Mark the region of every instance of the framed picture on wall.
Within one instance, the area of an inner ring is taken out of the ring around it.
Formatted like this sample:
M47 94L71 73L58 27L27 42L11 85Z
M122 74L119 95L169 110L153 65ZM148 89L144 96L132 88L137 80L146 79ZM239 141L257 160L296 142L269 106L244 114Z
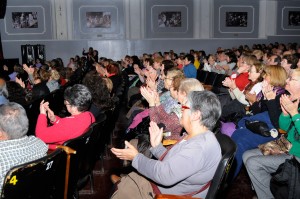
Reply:
M241 6L225 5L219 7L219 32L222 33L252 33L254 30L254 19L255 9L251 6Z
M187 20L188 18L188 7L184 6L185 5L179 6L164 6L156 5L151 8L151 31L155 33L164 32L164 33L168 32L175 33L173 32L183 33L188 31L189 21Z
M254 38L258 37L259 12L259 0L246 1L234 0L229 0L225 1L221 0L214 0L214 12L212 13L213 23L214 21L213 30L214 37L219 38Z
M4 22L5 33L8 35L25 35L40 34L44 34L46 30L45 10L44 7L40 6L7 6L7 9L5 17Z
M226 23L225 26L228 27L247 27L248 25L248 12L226 12L225 15L226 15L225 22Z
M81 6L79 9L79 21L80 21L79 25L79 29L82 34L86 34L95 33L99 34L104 33L102 34L111 33L118 33L119 31L118 10L118 8L114 6Z
M300 35L300 6L298 2L278 2L278 6L277 10L278 14L277 13L278 18L277 23L277 34L280 35Z
M111 28L111 12L86 12L86 27L89 28Z
M74 38L79 39L120 39L124 38L124 20L123 1L108 1L102 2L98 0L91 0L88 5L83 1L75 0L73 3L73 17L74 25L73 30Z
M146 29L145 34L146 32L146 37L151 38L166 38L164 37L171 38L187 38L193 36L193 10L192 5L193 5L191 1L175 1L171 4L164 1L146 1Z

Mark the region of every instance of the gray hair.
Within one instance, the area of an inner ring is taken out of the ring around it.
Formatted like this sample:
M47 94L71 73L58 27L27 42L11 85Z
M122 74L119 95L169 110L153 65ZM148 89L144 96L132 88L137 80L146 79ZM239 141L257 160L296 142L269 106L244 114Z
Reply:
M191 112L198 111L200 111L201 115L201 124L211 130L213 130L214 127L221 115L221 106L220 102L218 98L215 94L210 91L209 91L203 90L205 91L191 91L188 95L188 101L190 105Z
M26 113L25 109L20 105L14 102L9 102L9 103L1 105L0 106L0 131L6 133L8 137L8 139L17 139L22 137L25 136L28 130L29 122Z

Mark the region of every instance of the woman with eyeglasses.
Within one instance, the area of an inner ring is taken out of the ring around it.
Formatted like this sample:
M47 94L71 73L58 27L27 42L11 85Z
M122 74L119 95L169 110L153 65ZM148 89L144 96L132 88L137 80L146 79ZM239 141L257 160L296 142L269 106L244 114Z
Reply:
M261 83L257 83L262 81L261 72L262 74L262 69L263 65L253 56L243 56L243 60L240 64L238 71L239 74L242 73L243 75L238 75L236 78L226 78L223 83L223 85L228 87L230 96L232 101L225 104L222 110L222 118L225 118L232 114L237 114L245 115L245 111L244 106L248 106L249 102L246 98L246 94L249 96L254 94L256 98L256 96L261 90ZM245 82L250 82L246 85L242 86L241 82ZM247 81L244 80L246 73L248 78ZM250 96L252 102L253 104L253 100Z
M276 65L269 65L264 68L264 73L262 85L262 91L257 95L257 99L250 108L252 112L253 116L246 116L241 119L238 123L237 128L233 133L231 137L237 145L237 150L235 158L236 163L235 178L238 174L242 166L242 156L245 151L256 148L258 145L275 139L271 136L267 137L255 133L246 128L245 122L248 120L251 121L261 121L267 124L269 130L274 128L278 129L279 125L278 121L281 113L280 99L281 95L285 93L285 86L287 77L287 73L283 67Z
M38 117L35 134L38 137L46 143L49 144L49 149L55 149L57 145L62 144L66 141L79 136L83 134L88 127L95 121L95 119L92 113L88 111L92 101L92 96L90 92L86 86L79 84L75 84L75 85L66 89L64 93L65 105L67 109L71 116L63 118L57 117L49 107L49 102L45 102L44 99L40 104L40 113ZM48 127L48 118L52 125Z
M221 158L221 148L212 130L220 116L221 112L221 108L220 103L216 95L209 91L193 91L188 94L186 102L182 106L182 116L180 120L181 125L185 128L187 135L177 142L173 147L168 150L162 144L163 129L158 127L157 123L151 121L149 129L151 146L151 152L158 160L151 159L138 152L136 148L132 146L129 142L125 142L127 149L122 149L112 148L111 150L119 159L132 161L132 166L137 170L121 178L114 176L114 182L120 181L117 185L117 191L113 194L111 198L116 199L120 198L125 199L153 198L158 193L166 194L187 195L199 198L205 198L208 190L209 184L214 175Z
M284 163L285 160L295 156L298 161L300 160L300 116L299 112L300 86L300 69L292 70L291 76L286 80L286 84L285 88L289 93L289 95L283 94L280 98L280 104L282 112L279 118L279 127L288 133L287 139L291 142L292 146L288 154L274 155L270 155L264 156L259 149L255 149L251 150L245 152L243 156L243 160L255 190L257 194L258 198L274 198L270 190L270 185L271 173L275 172L280 164Z

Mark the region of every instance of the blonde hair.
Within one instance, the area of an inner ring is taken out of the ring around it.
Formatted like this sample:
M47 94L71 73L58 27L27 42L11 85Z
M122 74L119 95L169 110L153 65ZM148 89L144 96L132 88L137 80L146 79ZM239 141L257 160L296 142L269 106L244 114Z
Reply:
M59 75L58 71L54 70L52 70L51 69L50 74L51 79L56 80L56 81L60 79L60 73Z
M255 64L256 64L261 62L253 55L249 55L251 56L243 56L242 60L247 64L251 66Z
M256 56L259 60L260 59L262 58L264 54L263 51L259 50L254 50L252 53L252 55Z
M183 71L179 69L175 68L174 68L172 69L171 69L167 71L167 75L171 76L171 78L175 78L173 77L178 76L184 75Z
M300 68L297 68L292 70L292 74L295 73L296 73L297 79L299 79L300 81Z
M200 81L194 78L185 78L187 79L183 79L180 83L180 85L178 91L183 92L185 92L187 94L192 91L203 91L204 89L203 85L200 82Z
M103 78L104 81L110 93L111 93L113 88L113 84L111 80L108 78Z
M272 86L276 86L283 87L285 86L286 82L288 76L286 71L282 66L276 65L266 65L264 69L264 75L270 75L270 83Z
M182 75L178 75L173 78L172 86L175 91L178 91L180 85L183 79L184 81L185 77L184 74L180 74Z
M155 62L162 63L163 59L161 56L157 56L159 57L155 57L153 60L153 62Z

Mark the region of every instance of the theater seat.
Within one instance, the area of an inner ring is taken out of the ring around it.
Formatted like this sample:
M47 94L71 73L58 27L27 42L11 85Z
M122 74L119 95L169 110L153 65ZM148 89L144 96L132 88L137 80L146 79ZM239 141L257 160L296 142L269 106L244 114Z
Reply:
M213 199L224 198L224 192L229 185L232 179L231 178L231 167L233 162L237 147L233 140L231 138L226 135L219 133L216 136L216 137L220 144L222 153L222 157L215 174L213 178L207 194L206 199ZM187 196L181 196L166 194L160 194L155 196L156 199L186 199L191 198L193 197Z
M1 195L0 199L20 199L18 198L27 199L52 199L65 198L64 194L66 178L66 170L67 154L61 147L53 152L44 157L34 161L20 165L14 167L9 170L4 179L4 181Z
M100 146L96 145L99 143L99 139L103 139L102 137L103 133L101 129L103 128L105 120L99 123L94 123L90 125L90 126L84 134L76 138L69 140L64 143L64 146L67 146L75 150L77 152L71 157L70 166L70 174L68 190L68 198L78 198L78 192L90 179L91 187L91 192L93 192L93 180L92 171L98 158L98 151Z
M206 80L208 76L209 72L210 71L198 70L197 71L197 78L201 83L205 83Z

